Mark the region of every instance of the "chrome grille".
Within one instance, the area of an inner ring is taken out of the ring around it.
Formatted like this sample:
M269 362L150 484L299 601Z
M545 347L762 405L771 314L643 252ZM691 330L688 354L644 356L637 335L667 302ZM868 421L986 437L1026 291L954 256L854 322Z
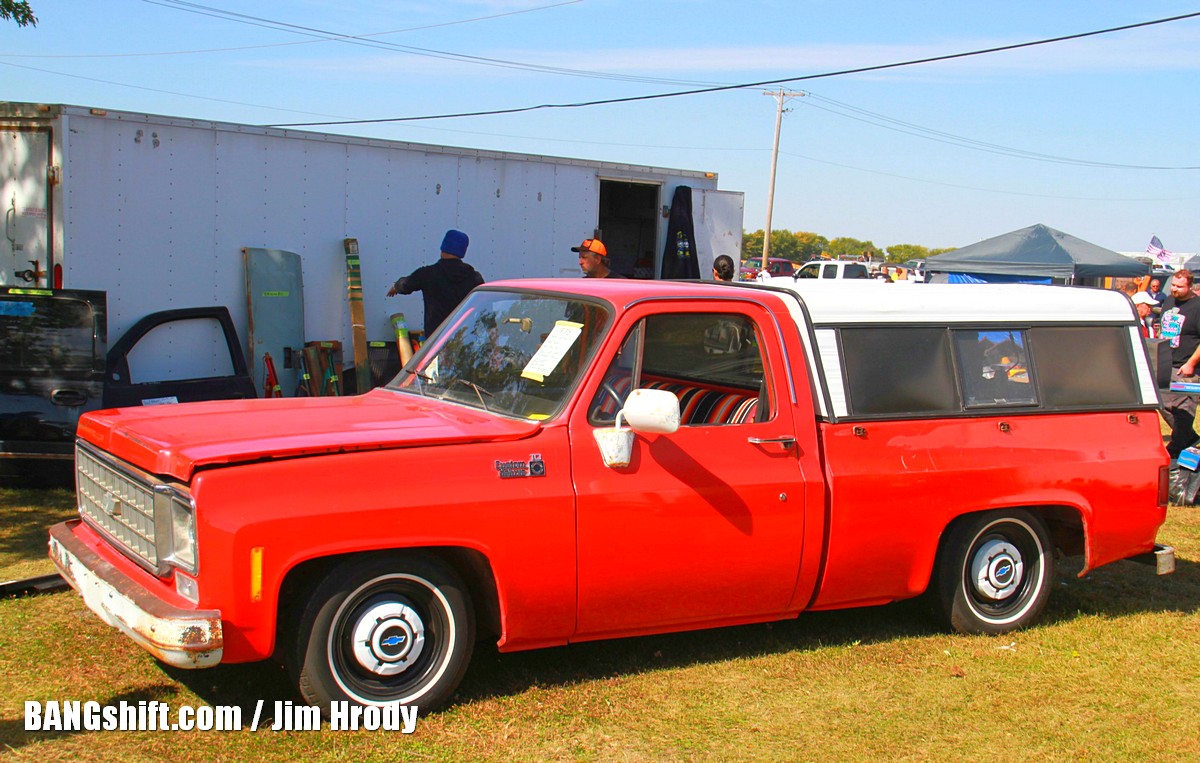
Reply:
M102 459L84 447L76 445L77 502L81 516L91 524L101 530L128 554L152 570L157 570L159 563L156 541L154 486L150 482L149 475L143 475L131 468L119 468L107 459Z

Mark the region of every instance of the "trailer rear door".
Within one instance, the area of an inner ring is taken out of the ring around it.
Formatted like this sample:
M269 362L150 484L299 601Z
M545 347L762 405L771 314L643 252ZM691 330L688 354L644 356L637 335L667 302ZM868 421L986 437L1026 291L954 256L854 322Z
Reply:
M0 253L0 286L48 286L52 264L49 258L51 207L49 175L51 152L51 135L48 127L8 126L3 129L3 139L0 143L0 167L3 174L0 201L4 211L4 236L3 249Z

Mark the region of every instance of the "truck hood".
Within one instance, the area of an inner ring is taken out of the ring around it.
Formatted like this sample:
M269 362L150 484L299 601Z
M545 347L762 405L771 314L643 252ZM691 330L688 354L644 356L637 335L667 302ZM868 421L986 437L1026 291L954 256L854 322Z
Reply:
M108 409L84 415L77 429L79 437L147 471L188 481L197 467L340 452L484 441L507 441L528 437L539 429L540 423L507 418L429 398L379 389L354 397L296 398L205 402Z

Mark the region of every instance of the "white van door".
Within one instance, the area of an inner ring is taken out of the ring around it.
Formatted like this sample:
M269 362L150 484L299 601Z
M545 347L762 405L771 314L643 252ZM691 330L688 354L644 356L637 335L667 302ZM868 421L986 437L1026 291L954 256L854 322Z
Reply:
M740 192L709 189L693 189L693 212L699 270L702 279L711 278L713 260L722 253L732 258L736 270L740 267L743 224L744 194Z

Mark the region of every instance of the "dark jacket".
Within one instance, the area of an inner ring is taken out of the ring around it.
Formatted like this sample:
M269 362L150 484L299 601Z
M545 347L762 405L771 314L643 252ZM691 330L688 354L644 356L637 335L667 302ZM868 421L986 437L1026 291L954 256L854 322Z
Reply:
M399 294L411 294L416 291L423 291L424 305L424 333L428 338L454 310L473 288L484 283L483 277L471 266L458 258L442 258L432 265L420 267L410 275L397 280L394 287Z

